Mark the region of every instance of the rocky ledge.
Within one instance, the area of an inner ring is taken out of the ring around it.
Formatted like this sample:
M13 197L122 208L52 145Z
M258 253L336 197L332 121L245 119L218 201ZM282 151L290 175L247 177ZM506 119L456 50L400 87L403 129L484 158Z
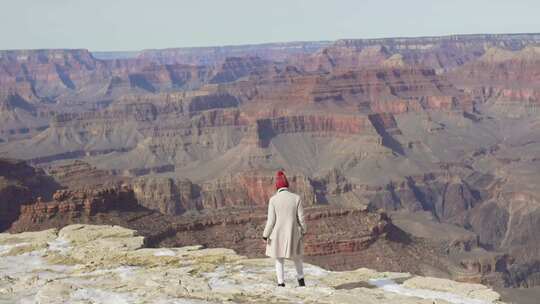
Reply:
M447 280L414 276L403 273L378 272L364 268L343 272L328 271L309 264L305 265L307 288L297 287L289 263L285 288L276 287L272 259L251 259L237 254L231 249L205 249L200 246L176 248L145 248L145 239L134 231L117 226L70 225L60 230L49 230L16 234L0 234L0 303L127 303L337 303L442 303L475 304L501 303L498 294L483 285L460 283Z

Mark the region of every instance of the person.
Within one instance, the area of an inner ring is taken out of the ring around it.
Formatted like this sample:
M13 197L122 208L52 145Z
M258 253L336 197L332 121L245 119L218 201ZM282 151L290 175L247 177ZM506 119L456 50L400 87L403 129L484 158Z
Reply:
M263 234L263 238L266 243L266 255L275 259L275 267L278 286L285 287L284 276L284 263L285 259L293 259L295 266L297 275L296 276L299 286L305 286L302 257L303 255L303 238L306 233L307 229L304 217L304 212L300 196L289 191L289 183L283 171L277 171L275 182L276 193L269 199L267 220Z

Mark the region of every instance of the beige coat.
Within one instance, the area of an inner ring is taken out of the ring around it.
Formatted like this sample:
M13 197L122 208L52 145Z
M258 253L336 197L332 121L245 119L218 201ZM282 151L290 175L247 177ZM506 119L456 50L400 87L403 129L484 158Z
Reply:
M271 197L269 201L267 222L262 236L267 238L266 255L273 258L292 258L303 255L303 237L306 232L306 225L304 219L304 213L301 200L299 195L289 192L287 188L280 188L276 194Z

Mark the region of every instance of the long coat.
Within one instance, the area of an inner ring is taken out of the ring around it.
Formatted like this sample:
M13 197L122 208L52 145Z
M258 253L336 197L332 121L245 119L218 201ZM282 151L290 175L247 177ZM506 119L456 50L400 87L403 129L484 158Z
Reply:
M304 218L304 213L300 196L294 193L289 192L287 188L280 188L277 193L269 199L267 222L262 236L267 238L266 255L273 258L293 258L303 255L303 237L307 230Z

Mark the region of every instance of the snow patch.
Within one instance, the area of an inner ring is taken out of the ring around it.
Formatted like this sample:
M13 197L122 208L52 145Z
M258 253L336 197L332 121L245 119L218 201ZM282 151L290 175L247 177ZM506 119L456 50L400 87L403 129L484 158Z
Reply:
M327 275L331 272L320 267L313 265L308 265L304 264L304 273L307 275L311 276L322 277Z
M22 246L29 245L29 243L16 243L18 244L0 245L0 255L6 254L13 249L13 248Z
M177 254L173 251L168 249L161 249L163 250L159 250L154 253L154 256L174 256Z
M208 273L204 273L203 276L207 278L209 287L213 290L227 290L232 288L235 287L235 283L229 279L226 272L224 266L220 266L216 268L214 272Z
M418 289L405 287L401 285L390 279L370 279L369 283L377 287L386 291L406 296L415 297L424 299L435 300L443 300L455 304L491 304L493 303L476 299L469 298L455 294L447 292L442 292L423 289Z
M114 269L114 272L118 274L118 275L122 280L126 280L134 275L134 271L139 267L131 266L121 266Z
M78 301L88 301L89 303L102 304L114 303L117 304L124 304L135 303L137 302L134 296L127 293L120 293L109 291L105 291L100 289L86 288L82 288L75 291L71 294L71 299Z
M115 274L123 280L126 280L133 276L134 276L134 271L140 268L136 266L119 266L119 267L108 269L98 269L93 271L74 274L71 276L84 278L85 277L100 276L108 274Z
M157 304L208 304L217 303L215 302L211 302L202 300L188 299L168 299L164 300L159 300L154 303Z
M51 265L45 262L43 256L46 251L42 250L30 252L15 256L5 256L0 259L0 273L12 276L21 275L31 273L35 273L39 274L40 278L53 278L61 275L65 275L66 272L73 268L73 266L59 265Z
M70 241L61 237L59 237L54 240L49 242L48 241L49 250L55 251L59 251L62 255L70 249Z

